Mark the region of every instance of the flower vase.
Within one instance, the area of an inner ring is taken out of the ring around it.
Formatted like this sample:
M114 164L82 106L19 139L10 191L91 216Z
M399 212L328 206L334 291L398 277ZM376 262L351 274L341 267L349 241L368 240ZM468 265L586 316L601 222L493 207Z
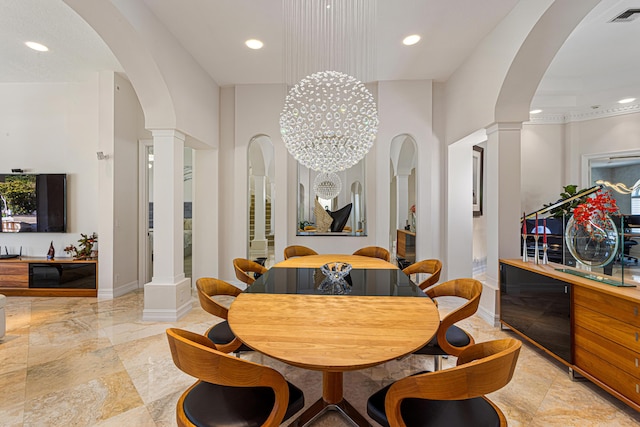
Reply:
M416 218L415 213L412 213L411 216L411 220L410 231L415 233L416 231Z
M618 250L618 235L617 228L613 220L607 215L600 217L595 216L588 220L583 222L578 222L573 215L568 221L565 233L565 241L570 252L577 261L587 266L594 267L602 267L612 262L616 255Z

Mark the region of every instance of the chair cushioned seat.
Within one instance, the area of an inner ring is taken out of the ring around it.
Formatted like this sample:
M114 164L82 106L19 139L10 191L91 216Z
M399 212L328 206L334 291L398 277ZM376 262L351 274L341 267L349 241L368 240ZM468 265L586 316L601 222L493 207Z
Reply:
M438 401L412 398L403 400L401 404L401 415L407 426L412 427L416 426L427 427L499 427L500 423L499 416L489 402L480 397L466 400L448 401ZM390 427L386 416L384 404L387 392L391 384L374 394L367 400L367 413L375 421L385 427Z
M264 423L274 406L275 395L272 389L267 387L233 387L217 385L205 382L199 382L186 396L184 402L184 412L188 419L197 426L234 427L259 427ZM289 383L289 405L283 421L289 418L304 407L304 399L303 392L293 384Z
M218 344L228 344L236 338L231 330L227 321L224 321L217 324L210 329L207 336L213 343ZM235 351L237 352L250 351L254 350L244 344L240 344L242 345Z
M469 336L461 329L454 325L453 325L447 330L446 335L447 341L452 345L456 347L463 347L470 344ZM437 337L435 336L428 344L414 352L414 354L433 355L447 355L438 345Z

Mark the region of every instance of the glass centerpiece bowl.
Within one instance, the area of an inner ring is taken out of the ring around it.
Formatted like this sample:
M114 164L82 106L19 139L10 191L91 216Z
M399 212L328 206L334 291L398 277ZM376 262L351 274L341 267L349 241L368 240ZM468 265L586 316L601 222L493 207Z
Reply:
M598 191L594 196L589 198L583 203L574 208L573 215L567 224L565 235L565 241L570 252L580 263L592 267L602 267L613 261L618 252L618 234L616 226L608 214L617 214L619 211L615 201L605 192Z
M317 288L324 293L333 294L346 294L351 292L351 287L346 278L352 269L352 265L344 262L330 262L332 263L327 263L320 267L321 272L324 274L325 278Z

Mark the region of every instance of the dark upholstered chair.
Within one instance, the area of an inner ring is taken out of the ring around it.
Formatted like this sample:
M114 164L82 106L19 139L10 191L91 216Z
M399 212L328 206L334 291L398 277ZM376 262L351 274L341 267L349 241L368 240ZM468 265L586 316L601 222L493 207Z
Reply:
M390 261L390 254L388 250L381 247L373 246L369 246L360 249L354 252L353 255L357 255L378 258L382 259L388 262Z
M228 308L215 299L215 296L219 296L223 295L235 297L240 294L242 290L228 283L218 279L212 278L201 278L196 280L196 287L200 303L202 308L209 313L225 320L212 326L205 334L212 342L216 344L218 350L225 353L234 352L237 354L244 351L252 351L252 349L243 344L233 333L230 328L227 321L228 313Z
M241 258L237 258L233 260L233 264L236 276L239 280L243 282L249 286L256 280L255 273L258 273L259 275L263 274L267 272L267 268L253 261L247 259Z
M176 411L177 424L182 427L203 426L217 426L276 427L304 407L304 396L301 390L285 380L282 374L271 368L242 359L235 358L222 352L206 337L192 332L171 328L166 331L173 360L176 366L188 375L198 378L197 382L186 390L178 400Z
M441 272L442 266L442 262L436 259L428 259L430 260L425 260L412 264L402 270L404 273L409 276L413 274L423 273L430 274L430 276L418 285L422 290L424 290L438 282Z
M459 354L456 367L436 372L423 373L403 378L375 393L367 401L367 412L371 418L381 425L387 427L419 426L424 427L490 427L507 426L506 418L501 410L492 402L485 395L500 389L509 383L514 373L521 345L520 341L510 338L479 343L471 346Z
M436 335L428 344L414 352L414 354L434 355L434 371L441 370L442 356L449 355L457 356L467 347L475 343L472 336L462 329L456 326L455 323L471 316L476 313L479 304L482 291L482 283L474 279L468 278L463 278L445 282L427 289L425 293L433 299L446 296L454 296L468 300L464 304L447 314L441 321Z
M298 245L294 245L284 248L284 258L285 260L289 258L301 256L314 255L318 255L318 253L312 249L304 246Z

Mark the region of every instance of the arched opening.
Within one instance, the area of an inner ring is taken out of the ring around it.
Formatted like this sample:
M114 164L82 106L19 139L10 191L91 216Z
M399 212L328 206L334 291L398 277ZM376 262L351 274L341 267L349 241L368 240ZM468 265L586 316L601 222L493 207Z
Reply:
M271 265L274 260L274 231L272 209L275 191L274 178L274 148L270 138L265 135L259 135L252 138L248 146L248 221L248 253L250 259L256 260L265 265Z
M415 139L407 134L399 134L392 139L390 147L390 180L391 184L390 195L390 217L391 246L396 248L396 256L400 262L412 263L416 261L416 255L417 211L416 171L417 145Z

